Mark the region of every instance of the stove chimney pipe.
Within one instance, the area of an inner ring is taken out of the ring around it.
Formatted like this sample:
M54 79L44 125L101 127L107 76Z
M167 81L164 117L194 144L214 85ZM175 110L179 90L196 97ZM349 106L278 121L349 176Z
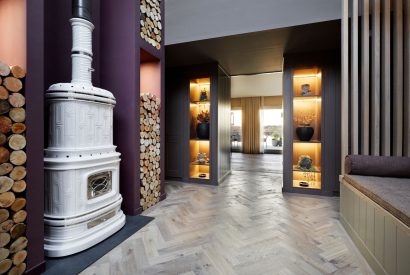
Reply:
M86 20L92 22L92 15L91 17L92 5L91 0L73 0L72 3L72 17L75 18L81 18Z
M72 0L72 14L73 18L70 20L72 27L73 40L72 53L72 78L71 83L79 83L92 86L91 75L94 70L92 67L92 33L94 26L91 21L91 0Z

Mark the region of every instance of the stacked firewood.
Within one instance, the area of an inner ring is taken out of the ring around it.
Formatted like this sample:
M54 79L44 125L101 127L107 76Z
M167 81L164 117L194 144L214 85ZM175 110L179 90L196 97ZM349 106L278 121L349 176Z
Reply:
M140 5L140 16L141 14L140 20L141 30L140 34L142 38L150 44L155 47L159 50L161 48L162 32L161 14L160 3L161 0L141 0Z
M140 191L141 195L140 204L144 210L159 202L161 193L160 192L160 176L161 172L160 165L160 99L154 95L147 93L140 96Z
M23 87L25 72L20 66L11 66L0 62L0 274L23 274L26 268L25 260L27 255L26 249L28 240L25 236L26 228L25 220L26 222L27 213L25 209L26 203L25 195L26 185L25 179L26 175L25 163L27 158L25 153L26 141L25 133L26 127L24 123L26 114L25 111L25 98L23 94Z

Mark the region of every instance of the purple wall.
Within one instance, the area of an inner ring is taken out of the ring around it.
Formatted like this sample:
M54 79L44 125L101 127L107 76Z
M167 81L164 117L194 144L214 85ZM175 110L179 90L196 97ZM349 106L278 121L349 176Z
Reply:
M122 0L120 6L117 2L110 0L101 0L101 26L104 31L101 34L101 55L105 58L101 59L101 87L111 91L117 99L117 105L114 111L114 143L118 146L118 150L121 154L120 179L120 191L124 199L122 207L127 215L136 215L142 211L140 205L139 138L140 127L139 119L140 74L139 69L140 63L144 61L141 57L140 48L151 55L150 61L155 59L161 62L161 84L162 106L164 106L164 44L159 51L141 39L138 28L139 16L139 1L131 0ZM161 166L164 171L164 163L165 111L162 109L161 118ZM162 199L166 198L163 187L164 172L161 176L162 192ZM161 1L162 11L164 10L164 1Z
M136 1L132 0L123 0L119 6L116 1L106 0L101 0L101 15L105 20L102 21L102 27L104 30L101 37L101 48L104 58L101 63L102 88L109 90L113 93L117 101L117 105L114 111L114 144L118 145L118 150L121 154L120 173L120 191L124 199L122 207L125 213L129 215L135 215L138 207L135 196L137 191L137 187L135 183L138 176L137 171L137 160L139 157L136 144L137 140L136 135L139 131L139 124L135 120L137 109L137 79L139 75L137 70L139 62L135 42L136 31L134 29L136 25Z
M26 121L27 127L27 166L27 190L26 192L27 204L26 208L28 213L27 222L28 253L27 262L27 271L37 275L44 267L43 237L44 235L43 214L44 210L44 181L43 158L43 149L44 115L43 111L44 75L44 0L36 0L34 1L27 1L27 75L25 84L27 117Z

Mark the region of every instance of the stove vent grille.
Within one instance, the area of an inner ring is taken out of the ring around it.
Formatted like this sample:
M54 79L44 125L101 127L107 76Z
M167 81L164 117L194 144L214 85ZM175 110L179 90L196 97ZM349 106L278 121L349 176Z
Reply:
M112 190L112 171L105 171L100 173L92 175L88 177L88 200L93 199L101 196L108 193Z

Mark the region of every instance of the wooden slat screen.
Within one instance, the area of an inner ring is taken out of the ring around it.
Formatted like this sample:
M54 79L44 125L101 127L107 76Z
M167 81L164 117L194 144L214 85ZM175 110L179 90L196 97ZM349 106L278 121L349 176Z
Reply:
M390 26L390 0L382 0L382 19L381 23L382 35L381 50L382 48L381 61L381 75L384 77L381 77L381 98L383 103L390 101L391 96L390 87L391 83L390 78L390 70L391 64L390 57L391 57L390 53L391 49L390 44L391 35ZM390 117L391 109L390 104L381 104L381 154L388 157L391 153L391 122Z
M359 64L359 45L358 38L359 40L358 27L358 16L359 4L358 0L352 0L352 8L351 31L351 49L352 53L351 68L351 73L350 71L351 79L351 117L351 150L352 154L359 154Z
M404 155L410 156L410 0L406 0L404 4L404 64L404 146L403 151L404 149Z
M370 134L370 118L369 120L370 112L369 92L370 84L370 76L369 72L370 70L369 66L370 62L369 55L370 50L369 43L370 34L369 29L370 29L369 16L370 0L361 0L362 15L361 18L361 61L360 65L361 71L361 88L360 86L361 102L360 111L361 125L360 129L361 131L361 153L367 155L369 154Z
M342 70L341 83L341 134L341 159L341 171L344 175L344 157L348 154L349 142L349 131L347 130L349 125L349 119L345 114L349 114L349 92L348 94L349 86L349 47L349 31L348 27L349 13L349 6L348 0L342 0L342 23L341 21L342 28L342 38L341 36L342 45L341 72Z
M350 154L410 156L410 0L342 0L342 67L342 110L350 110L342 113L342 125L348 125L342 140L348 140L343 145L343 151Z
M403 22L402 18L403 12L403 5L402 0L393 0L394 7L393 14L393 65L392 63L393 71L393 98L392 96L393 104L393 110L392 108L393 116L393 155L401 156L403 152L402 147L403 149Z
M372 28L371 35L371 75L371 131L371 153L375 155L380 155L380 89L380 22L380 0L373 0L371 9L372 19L371 24Z

